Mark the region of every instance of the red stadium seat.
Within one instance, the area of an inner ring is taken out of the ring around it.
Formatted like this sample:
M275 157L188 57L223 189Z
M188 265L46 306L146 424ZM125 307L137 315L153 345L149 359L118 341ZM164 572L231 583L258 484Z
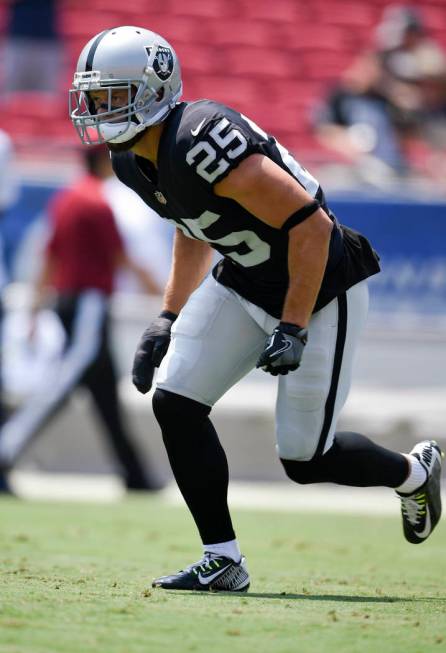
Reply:
M238 9L241 14L251 19L264 20L272 25L284 22L298 24L299 19L305 18L309 20L311 17L311 12L305 4L294 0L274 0L273 4L270 0L255 0L254 4L251 0L237 0Z
M247 80L223 76L217 76L213 75L196 78L189 83L185 83L185 94L188 99L193 99L210 98L219 102L225 103L240 111L245 111L254 106L263 99L255 80ZM263 97L264 102L267 98Z
M194 16L174 16L163 13L153 17L150 23L150 29L161 34L171 41L177 51L180 43L190 44L197 43L209 43L209 36L208 31L202 29L202 21L200 21Z
M249 48L245 47L233 48L227 47L224 51L224 56L225 68L233 75L253 76L259 79L263 78L267 79L271 75L277 78L281 78L285 79L299 74L298 65L294 65L286 51L259 47L253 47Z
M206 74L218 73L220 69L220 60L218 52L211 53L208 47L195 42L189 43L177 43L176 51L182 62L182 68L186 76L189 74Z
M330 50L341 51L345 48L346 38L345 30L337 26L323 24L319 25L317 29L313 29L311 25L305 24L297 26L293 24L288 24L281 27L282 38L282 42L287 49L298 52L302 50L315 50L322 48L326 51Z
M187 2L182 2L178 0L171 3L169 10L172 15L196 16L203 20L207 17L211 18L217 21L222 17L233 13L230 3L225 0L187 0Z
M65 41L66 71L61 82L60 99L48 98L19 94L0 105L0 120L19 142L51 140L71 147L77 136L67 118L66 91L71 82L76 60L87 40L103 29L122 24L137 24L159 32L172 42L180 57L184 73L185 98L194 99L206 96L226 103L247 114L282 140L284 145L295 148L298 155L303 151L323 156L324 151L311 134L310 113L318 99L326 95L329 85L336 81L357 54L373 41L374 29L390 0L369 0L365 3L348 0L209 0L90 0L80 12L80 0L64 0L60 2L61 28ZM419 5L423 18L431 34L446 46L446 0L425 0ZM0 1L0 34L6 30L7 4ZM51 125L43 136L42 123L51 112Z
M215 46L249 46L262 47L270 49L274 47L281 47L280 34L269 25L263 21L249 19L245 17L241 17L236 20L230 18L226 18L209 25L210 31L208 37Z
M0 34L3 34L6 30L8 15L7 8L6 4L2 3L0 3Z
M348 53L340 52L331 52L327 50L318 50L320 51L304 52L301 54L302 66L307 79L320 80L324 81L337 80L346 68L350 65L352 58Z
M317 20L322 23L347 26L352 28L356 25L366 25L370 26L376 24L380 17L381 13L381 9L365 2L352 2L340 0L336 0L335 7L332 0L312 0L312 9Z
M67 10L62 14L61 23L61 27L62 33L69 37L85 37L85 42L96 34L106 29L119 25L121 22L121 14L111 11L92 11L88 16L78 10L74 9L69 11Z
M39 120L52 117L57 119L63 115L66 117L66 98L61 94L54 97L54 94L37 91L17 91L12 94L4 98L1 105L2 111L17 118L29 118Z

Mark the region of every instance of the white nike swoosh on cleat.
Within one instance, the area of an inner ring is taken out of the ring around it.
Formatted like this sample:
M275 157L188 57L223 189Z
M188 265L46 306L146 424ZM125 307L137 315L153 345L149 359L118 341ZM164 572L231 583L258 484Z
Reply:
M195 129L191 129L191 134L194 136L198 135L198 134L202 127L206 119L203 119Z
M414 532L418 538L423 539L427 538L431 532L431 525L430 512L428 507L426 505L426 518L425 525L422 531L418 532L419 531L414 530Z
M198 578L201 584L208 584L217 578L222 575L222 573L231 567L231 565L227 565L227 566L221 569L220 569L216 572L214 574L203 577L199 571L198 576Z

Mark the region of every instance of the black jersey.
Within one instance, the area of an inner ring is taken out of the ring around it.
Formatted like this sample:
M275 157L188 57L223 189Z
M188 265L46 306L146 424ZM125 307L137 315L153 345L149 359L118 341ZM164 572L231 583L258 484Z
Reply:
M315 307L315 312L353 285L379 271L377 257L365 237L339 224L327 207L322 189L316 179L292 157L290 153L272 137L243 115L223 105L207 100L202 100L192 103L180 103L167 117L159 145L157 167L130 152L112 154L113 166L118 178L139 194L146 203L163 217L174 223L186 236L207 242L223 256L212 272L220 283L233 289L242 296L274 316L280 319L288 284L288 234L266 224L250 213L235 201L215 195L212 187L221 180L244 159L254 153L260 153L270 158L299 182L311 196L317 198L334 223L331 238L327 265Z

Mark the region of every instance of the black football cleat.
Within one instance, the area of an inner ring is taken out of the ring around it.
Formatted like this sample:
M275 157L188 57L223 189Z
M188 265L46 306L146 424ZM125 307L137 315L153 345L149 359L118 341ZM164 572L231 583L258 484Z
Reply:
M245 592L249 589L250 580L244 557L237 563L226 557L206 552L202 559L177 573L155 579L152 583L152 587L158 587L166 589L204 591L216 592L220 591L233 592Z
M426 470L427 474L427 481L413 493L408 495L396 492L401 501L401 508L404 534L407 541L416 544L424 542L430 535L440 519L442 507L440 483L441 473L442 453L440 448L436 442L426 440L417 444L410 453L417 458Z

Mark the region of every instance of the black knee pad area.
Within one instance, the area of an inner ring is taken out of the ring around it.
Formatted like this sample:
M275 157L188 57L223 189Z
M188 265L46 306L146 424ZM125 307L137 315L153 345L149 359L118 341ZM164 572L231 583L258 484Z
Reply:
M295 482L301 484L307 484L320 482L324 482L326 478L325 460L321 455L309 461L297 461L280 459L286 473L289 478Z
M160 426L163 431L168 430L172 428L180 432L190 425L194 425L203 421L209 415L211 408L201 403L183 396L161 389L157 389L154 394L152 400L153 411Z

